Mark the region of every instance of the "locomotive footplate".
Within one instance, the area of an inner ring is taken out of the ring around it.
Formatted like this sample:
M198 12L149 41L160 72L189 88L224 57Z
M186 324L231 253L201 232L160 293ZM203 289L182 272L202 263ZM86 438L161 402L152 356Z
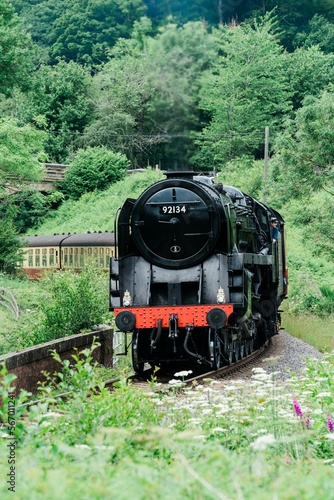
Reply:
M208 327L207 314L214 309L221 309L226 315L226 321L233 312L234 308L233 304L211 304L209 305L170 306L159 307L161 306L148 307L146 306L142 307L116 308L113 310L116 318L118 314L131 313L135 319L135 329L145 329L157 327L158 321L160 319L162 328L170 328L170 319L172 315L177 317L177 321L178 327L185 327L188 325L192 325L196 327Z

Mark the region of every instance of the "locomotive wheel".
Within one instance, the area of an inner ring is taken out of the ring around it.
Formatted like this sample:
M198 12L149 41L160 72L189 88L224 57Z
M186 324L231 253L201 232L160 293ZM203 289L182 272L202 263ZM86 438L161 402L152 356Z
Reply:
M139 362L138 359L138 339L139 335L138 331L133 332L132 347L132 360L133 368L136 373L142 373L144 370L144 362Z
M231 343L226 343L224 347L225 347L225 356L227 360L229 365L230 365L233 363L233 359L234 349L233 342Z
M246 356L250 355L253 351L253 340L246 340L245 343L245 354Z
M218 335L216 331L210 328L209 331L209 349L210 359L213 369L215 370L219 369L222 365L221 350L221 343Z
M235 362L237 362L239 359L241 353L240 352L240 343L238 341L234 341L233 343L234 357Z

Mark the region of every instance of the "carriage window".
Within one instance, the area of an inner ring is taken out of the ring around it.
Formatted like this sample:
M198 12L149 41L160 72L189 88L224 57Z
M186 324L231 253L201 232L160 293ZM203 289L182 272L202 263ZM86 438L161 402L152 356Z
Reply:
M99 261L100 267L104 268L104 248L100 248L99 251L100 256L99 257Z
M74 248L74 267L77 268L79 267L79 257L78 248Z
M54 266L54 258L55 250L54 248L50 248L49 251L49 266L52 267Z
M35 249L35 267L40 267L40 249Z
M84 248L80 248L80 267L83 268L84 266Z
M64 266L68 266L68 248L64 248L63 251L64 259L63 257Z
M28 267L33 267L33 249L29 249L28 256Z
M72 267L73 267L73 248L69 248L69 266Z
M45 249L42 249L42 265L43 267L47 267L47 248L43 248Z
M110 265L110 259L113 253L112 254L112 249L108 247L106 249L106 267L109 267Z

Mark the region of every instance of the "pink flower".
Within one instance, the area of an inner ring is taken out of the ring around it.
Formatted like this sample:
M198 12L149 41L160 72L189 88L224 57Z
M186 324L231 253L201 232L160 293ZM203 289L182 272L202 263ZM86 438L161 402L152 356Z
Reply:
M302 417L303 415L303 413L300 405L296 399L294 397L293 399L293 408L296 415L297 416Z
M331 418L329 413L327 413L327 425L329 432L334 432L334 422Z

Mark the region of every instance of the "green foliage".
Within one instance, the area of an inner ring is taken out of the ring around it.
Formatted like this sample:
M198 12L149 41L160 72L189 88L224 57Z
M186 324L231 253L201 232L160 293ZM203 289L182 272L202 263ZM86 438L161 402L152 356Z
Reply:
M293 43L295 47L301 46L308 47L312 47L316 46L320 48L323 52L328 54L334 52L334 27L332 23L322 15L316 14L308 23L307 30L297 33Z
M41 331L36 334L42 338L35 338L38 342L51 340L57 338L78 333L84 329L91 329L93 326L101 323L103 315L107 310L108 299L107 298L107 290L101 286L103 276L99 274L97 269L92 266L88 266L79 274L69 271L53 274L48 278L49 296L41 305L41 310L45 317L43 320Z
M111 318L108 309L108 276L104 273L100 273L96 267L90 267L84 271L84 275L63 272L56 276L48 275L37 281L29 280L23 276L12 277L0 274L0 285L11 291L15 295L20 311L19 317L16 321L4 307L0 312L0 325L0 355L21 350L37 344L50 341L63 335L77 334L79 329L90 330L95 325L103 323L110 324Z
M6 424L6 430L7 438L10 438L12 444L14 440L16 444L24 439L25 429L22 419L27 409L23 405L32 394L24 390L20 391L19 395L15 398L15 387L14 383L17 377L10 373L9 374L3 362L0 366L0 399L1 403L0 408L0 420L1 424Z
M96 95L94 119L86 129L84 139L86 144L96 145L103 144L116 151L125 151L134 166L138 165L143 166L162 163L169 167L174 164L185 165L189 159L193 144L189 131L200 128L200 114L197 106L198 96L199 77L204 69L209 65L215 54L213 39L202 22L189 23L181 27L171 23L164 27L156 37L144 37L151 27L145 18L141 23L136 23L131 40L120 40L111 52L111 59L94 78L94 83Z
M320 493L325 498L330 498L334 483L331 471L333 460L333 387L334 365L333 355L329 355L323 360L308 360L305 374L289 377L289 383L277 381L274 358L269 360L268 371L257 367L246 385L242 379L224 385L224 390L209 378L195 388L185 388L180 395L173 392L164 394L136 389L123 378L113 391L106 390L103 383L97 379L92 355L96 344L91 349L75 354L70 361L60 361L61 369L58 375L58 385L52 383L41 388L39 400L26 408L15 402L19 417L17 421L17 467L20 472L20 496L43 499L47 490L48 498L70 500L75 495L84 498L108 498L110 491L117 491L118 499L137 498L233 498L241 495L245 498L268 498L268 491L286 499L298 497L310 500ZM0 391L6 398L10 390L8 374L2 370L3 381ZM11 498L12 493L7 491L6 477L2 474L0 481L4 499ZM1 461L8 456L7 439L0 448ZM59 392L68 392L66 401L56 397ZM10 428L3 427L3 435L9 436ZM237 477L237 482L231 481L231 477Z
M60 2L54 2L50 0L42 0L37 2L33 0L13 0L26 24L32 26L32 37L44 50L46 49L53 65L60 59L75 61L83 65L97 66L106 61L108 49L115 44L119 37L129 37L134 21L140 18L145 12L145 6L141 0L96 0L92 3L86 0L80 1L67 0Z
M36 52L35 48L28 33L23 28L21 19L17 15L11 2L7 0L0 0L0 41L1 45L0 58L0 94L10 95L16 85L22 88L27 88L27 79L34 69L33 58Z
M0 229L0 271L10 274L15 274L17 271L17 264L20 259L20 255L22 244L16 231L13 223L11 219L8 217L1 220Z
M298 109L302 106L304 98L311 95L316 97L333 81L334 75L334 53L325 54L318 46L311 46L298 48L293 52L285 55L286 59L286 70L292 96L292 100L294 109Z
M72 61L68 63L61 61L54 66L42 65L31 80L30 91L23 93L17 93L12 97L11 106L15 110L15 114L20 116L21 121L25 123L34 123L36 127L47 132L47 139L45 147L49 162L65 162L72 156L77 135L83 132L85 126L89 123L92 108L91 101L91 77L88 70Z
M214 38L203 22L190 22L181 27L171 23L167 24L154 39L147 40L146 50L148 73L150 80L156 85L156 91L150 103L148 124L156 123L157 129L163 131L165 137L161 138L167 143L158 147L155 154L169 169L173 165L186 168L191 164L197 166L191 159L197 148L194 144L194 132L201 129L203 117L198 105L199 97L200 80L204 71L213 64L217 56L217 48Z
M249 157L240 157L242 158L237 158L229 162L224 166L220 170L215 181L216 183L229 184L236 187L246 193L254 197L259 200L262 198L263 192L263 161L255 161Z
M127 169L130 168L130 164L126 157L120 153L115 153L109 150L105 147L99 147L93 148L89 147L86 149L82 149L78 151L72 164L67 170L65 176L65 180L60 188L72 198L77 199L85 193L93 191L106 189L109 185L118 181L124 177Z
M287 196L301 197L313 190L317 191L323 188L333 193L334 172L333 168L334 154L333 142L334 97L334 89L331 84L327 90L323 91L319 98L311 96L305 98L303 105L296 113L295 119L286 123L286 130L277 137L276 152L272 162L275 175L280 184L279 188Z
M53 191L47 195L44 195L37 191L24 191L1 197L3 198L0 206L0 217L3 218L10 217L17 231L20 233L26 232L28 229L41 223L48 214L50 210L55 208L61 201L64 197L64 195L58 191Z
M231 159L244 155L262 154L265 126L270 126L272 136L282 127L283 116L291 109L289 84L285 69L285 56L274 34L275 22L269 17L252 26L246 24L222 29L216 33L217 42L221 55L214 66L203 76L200 107L210 116L210 122L199 136L198 142L201 151L197 158L201 165L208 167L221 166Z
M147 118L148 108L156 87L150 82L150 78L146 67L145 58L125 55L121 58L117 57L108 62L94 79L95 106L94 113L94 118L89 126L85 129L84 143L93 146L99 146L103 145L116 152L125 153L135 167L138 162L136 155L150 147L148 138L143 137L146 131L145 125Z
M16 120L9 118L4 118L0 120L0 191L6 180L10 180L10 185L20 184L24 181L37 181L43 176L43 168L40 162L46 159L43 153L45 134L29 125L19 126Z
M49 216L42 225L30 231L31 234L49 234L65 232L82 232L98 230L106 230L113 231L113 220L117 210L126 199L137 197L145 188L164 177L160 171L155 171L149 168L144 172L139 172L128 176L123 180L119 181L112 185L104 191L98 192L86 193L77 201L71 199L64 202L56 212Z

